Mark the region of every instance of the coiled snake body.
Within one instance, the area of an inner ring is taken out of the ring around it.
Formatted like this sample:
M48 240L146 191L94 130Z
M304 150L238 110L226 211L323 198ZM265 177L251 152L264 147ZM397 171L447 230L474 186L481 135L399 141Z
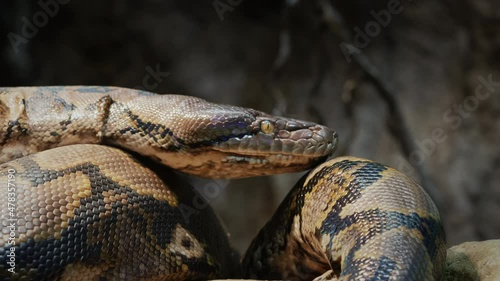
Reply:
M231 249L226 235L213 212L202 203L203 199L166 166L185 173L214 178L231 178L299 171L319 165L333 152L337 141L335 132L318 124L273 116L250 109L210 103L197 98L174 95L161 95L121 88L73 86L65 87L0 88L0 174L2 185L0 192L0 278L10 280L201 280L238 277L304 280L439 280L444 262L445 237L437 209L422 188L401 173L378 163L351 157L333 159L323 163L304 176L291 191L271 220L253 241L240 266L238 255Z

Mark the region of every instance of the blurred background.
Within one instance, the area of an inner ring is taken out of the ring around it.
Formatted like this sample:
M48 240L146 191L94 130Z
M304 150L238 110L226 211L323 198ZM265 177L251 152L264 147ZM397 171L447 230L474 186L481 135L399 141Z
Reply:
M122 1L41 0L37 1L2 1L0 5L1 20L0 31L0 86L75 85L103 85L139 88L158 93L176 93L197 96L212 101L250 107L271 113L318 122L336 129L340 136L340 146L336 154L364 157L395 167L422 184L435 201L442 214L450 246L464 241L500 238L500 2L495 0L444 0L440 1L382 0L362 1L298 0ZM300 175L277 176L225 181L192 180L218 213L231 236L233 245L242 252L269 218Z

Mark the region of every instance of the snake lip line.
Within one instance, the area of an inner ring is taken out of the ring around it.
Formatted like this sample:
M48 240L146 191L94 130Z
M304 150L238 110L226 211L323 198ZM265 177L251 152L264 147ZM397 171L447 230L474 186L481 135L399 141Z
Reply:
M246 136L242 138L232 138L225 142L218 143L212 148L215 150L224 153L232 154L246 158L258 157L265 158L271 156L281 158L287 156L292 156L308 158L314 158L326 156L331 156L337 147L338 141L337 135L334 131L331 135L331 139L326 140L321 136L304 139L295 140L286 138L274 138L269 135L259 134L255 136Z
M275 154L270 156L246 156L232 155L226 156L226 160L222 162L237 162L246 163L254 165L263 165L274 162L280 162L287 163L285 162L293 163L306 164L313 161L318 158L311 156L307 157L298 157L294 155Z
M274 152L257 151L249 150L243 150L245 149L235 151L220 149L216 147L213 149L227 154L232 157L238 157L248 159L256 158L263 159L269 158L271 157L277 159L286 159L286 160L294 158L314 159L320 157L326 156L330 156L334 153L337 146L337 142L333 142L328 144L311 147L316 150L312 153L307 153L307 149L294 149L293 151L289 152L278 151Z

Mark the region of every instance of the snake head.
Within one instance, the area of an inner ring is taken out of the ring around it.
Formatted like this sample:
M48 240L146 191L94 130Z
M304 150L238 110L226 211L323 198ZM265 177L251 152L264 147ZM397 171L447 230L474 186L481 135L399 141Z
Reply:
M326 127L313 123L269 115L253 111L253 118L247 121L247 126L242 130L235 129L239 134L232 134L223 137L212 146L213 150L223 154L222 168L235 177L243 177L249 174L253 176L301 171L310 168L319 162L323 161L334 152L337 142L337 136L334 131ZM240 175L236 171L243 171Z
M174 164L167 164L183 172L211 178L237 178L303 171L323 161L334 152L338 140L336 132L324 126L310 122L275 116L251 109L219 104L211 104L211 106L204 105L202 109L198 109L184 124L191 124L184 128L183 149L176 155L172 155Z

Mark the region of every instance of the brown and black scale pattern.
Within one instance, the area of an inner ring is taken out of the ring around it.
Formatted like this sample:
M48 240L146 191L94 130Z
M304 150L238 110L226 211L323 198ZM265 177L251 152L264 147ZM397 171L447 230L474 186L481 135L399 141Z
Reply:
M205 208L203 212L183 213L180 207L196 209L193 205L194 191L176 178L175 174L160 167L151 167L168 180L169 186L160 179L150 180L156 173L144 174L144 188L152 187L150 191L140 190L124 183L112 179L108 174L114 169L124 168L129 171L143 166L127 155L115 149L96 145L79 145L59 148L37 154L37 158L29 156L1 165L15 168L19 193L48 185L57 190L63 182L57 180L66 177L71 179L86 178L89 183L90 193L79 201L78 207L74 208L70 220L62 216L68 208L60 204L62 196L45 198L18 196L19 206L35 206L31 209L38 216L45 216L39 223L23 219L18 226L18 234L27 234L25 238L19 237L15 246L16 260L15 275L7 271L7 255L11 246L3 241L0 251L0 277L12 280L71 280L77 278L81 280L204 280L217 277L229 277L236 274L238 259L230 247L225 233L210 208ZM92 156L95 161L85 162L84 157L63 169L44 169L37 162L41 157L45 160L56 154L72 156L76 152ZM159 188L167 189L171 197L166 200L155 198L152 193ZM51 237L48 227L53 229L52 233L61 232L57 237ZM38 237L29 231L39 226ZM66 227L59 227L64 222L68 222ZM107 167L105 172L100 169L103 165ZM60 210L54 210L55 202ZM2 204L2 213L7 212ZM103 156L96 159L96 153ZM5 171L0 177L7 176ZM18 217L25 216L18 212Z
M299 280L439 280L445 257L445 236L437 209L422 188L405 176L393 169L383 165L366 160L349 157L345 157L332 160L315 169L301 179L284 200L273 217L254 240L243 261L243 265L246 277L257 278ZM312 198L323 198L315 201Z

